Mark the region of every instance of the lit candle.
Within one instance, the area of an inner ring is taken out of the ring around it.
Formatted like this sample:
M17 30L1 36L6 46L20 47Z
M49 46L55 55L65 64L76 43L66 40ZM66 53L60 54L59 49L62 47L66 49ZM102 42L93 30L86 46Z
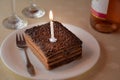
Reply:
M49 16L50 22L50 26L51 38L49 39L51 43L52 42L56 42L57 40L54 36L54 31L53 18L53 14L51 10L50 9Z

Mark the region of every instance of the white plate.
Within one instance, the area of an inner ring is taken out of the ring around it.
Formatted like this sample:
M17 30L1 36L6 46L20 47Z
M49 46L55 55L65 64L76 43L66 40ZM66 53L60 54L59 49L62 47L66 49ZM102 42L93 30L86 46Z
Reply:
M11 70L19 75L29 78L36 79L64 79L76 76L81 74L85 72L94 66L98 60L100 55L100 48L98 43L94 37L90 34L84 30L75 26L67 24L63 24L79 38L83 41L83 57L81 59L77 60L74 61L68 64L50 71L45 69L45 68L41 63L33 54L29 48L28 50L30 59L34 66L36 70L37 74L36 76L32 77L28 74L26 70L25 63L24 52L20 50L16 47L15 37L16 33L22 33L26 28L21 30L18 30L14 32L9 35L8 36L3 42L1 46L1 58L4 64ZM41 24L39 23L37 24L31 25L27 27L28 29L29 28L36 25Z

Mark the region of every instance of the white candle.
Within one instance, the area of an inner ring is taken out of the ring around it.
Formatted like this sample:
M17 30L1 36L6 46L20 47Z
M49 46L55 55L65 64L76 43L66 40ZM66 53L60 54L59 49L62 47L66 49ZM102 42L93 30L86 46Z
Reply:
M54 31L53 18L53 14L51 10L50 10L49 14L50 24L50 28L51 38L49 39L51 43L52 42L56 42L57 40L54 36Z
M51 38L54 38L54 32L53 21L50 21L50 25L51 29L50 27L51 31L50 29L51 33Z

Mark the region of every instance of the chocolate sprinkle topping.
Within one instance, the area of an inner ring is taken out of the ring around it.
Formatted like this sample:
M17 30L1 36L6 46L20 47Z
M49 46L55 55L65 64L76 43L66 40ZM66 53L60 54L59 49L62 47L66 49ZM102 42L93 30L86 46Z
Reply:
M81 46L82 45L82 41L78 38L70 31L66 28L60 23L56 21L53 22L54 28L55 38L57 38L57 42L52 43L49 41L50 35L50 24L49 22L45 24L36 26L32 28L26 30L25 33L32 38L33 42L38 46L39 46L42 51L44 52L45 56L51 56L55 55L58 51L63 50L61 49L66 50L66 49L71 47L74 46L79 46L77 45ZM65 53L63 54L68 55L69 53L69 51L65 51Z

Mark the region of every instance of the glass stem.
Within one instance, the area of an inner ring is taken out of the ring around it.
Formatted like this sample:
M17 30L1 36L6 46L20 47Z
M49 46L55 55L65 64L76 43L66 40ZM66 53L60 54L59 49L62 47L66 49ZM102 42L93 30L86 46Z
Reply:
M15 16L15 0L10 1L12 2L12 16Z
M30 5L32 6L34 4L33 0L30 0Z
M34 0L30 0L30 4L33 8L34 7L37 5L32 1Z

